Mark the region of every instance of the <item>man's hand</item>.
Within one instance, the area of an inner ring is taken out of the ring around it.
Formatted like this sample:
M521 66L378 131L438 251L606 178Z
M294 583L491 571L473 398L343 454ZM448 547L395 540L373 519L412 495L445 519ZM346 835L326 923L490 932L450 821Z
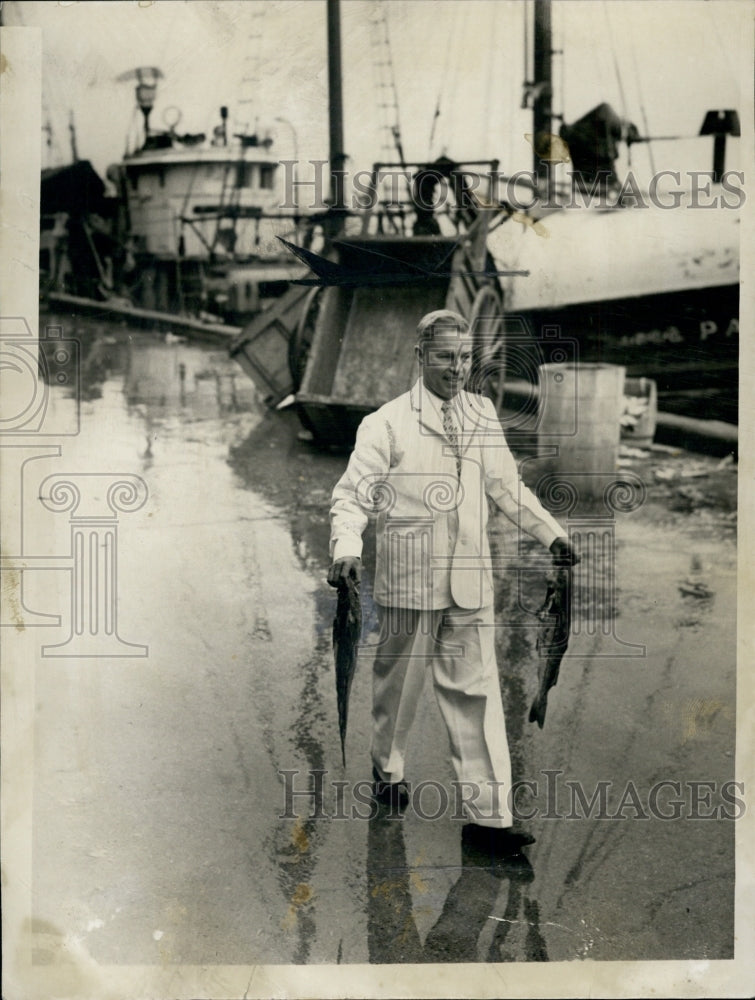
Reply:
M553 562L555 566L573 566L580 562L581 558L573 548L566 537L557 537L552 543L550 547L550 551L553 555Z
M328 584L333 587L337 587L341 579L345 580L350 576L358 583L361 579L361 557L345 557L333 563L328 571L327 580Z

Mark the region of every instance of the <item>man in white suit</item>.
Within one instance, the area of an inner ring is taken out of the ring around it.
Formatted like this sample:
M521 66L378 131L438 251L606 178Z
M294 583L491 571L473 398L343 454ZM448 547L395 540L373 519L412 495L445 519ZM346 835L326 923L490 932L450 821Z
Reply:
M449 310L436 310L419 321L415 351L422 374L410 390L363 419L348 466L333 492L331 512L331 561L327 582L336 587L340 578L361 576L362 534L370 518L377 516L377 554L374 593L381 631L373 673L373 774L377 799L404 807L408 800L404 772L407 741L427 671L432 674L437 700L449 734L453 765L469 823L463 827L463 843L502 855L516 853L534 838L514 831L510 807L511 771L494 645L493 584L487 531L488 497L522 530L541 541L565 565L578 561L560 526L522 483L491 400L463 390L472 363L472 340L466 320Z

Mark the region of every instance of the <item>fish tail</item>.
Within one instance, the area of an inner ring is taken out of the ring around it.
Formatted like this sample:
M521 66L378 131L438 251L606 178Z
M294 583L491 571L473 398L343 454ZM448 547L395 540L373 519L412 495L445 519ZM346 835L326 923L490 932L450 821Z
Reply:
M542 729L544 725L547 704L547 700L537 696L532 703L529 714L529 722L537 722L539 728Z

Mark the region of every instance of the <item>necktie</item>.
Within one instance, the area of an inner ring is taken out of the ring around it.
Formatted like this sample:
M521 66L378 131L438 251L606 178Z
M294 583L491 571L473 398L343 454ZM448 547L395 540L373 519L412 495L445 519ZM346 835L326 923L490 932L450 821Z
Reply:
M456 422L453 411L453 406L451 402L447 400L441 404L442 419L444 432L454 452L457 470L457 477L460 478L461 472L461 457L458 428Z

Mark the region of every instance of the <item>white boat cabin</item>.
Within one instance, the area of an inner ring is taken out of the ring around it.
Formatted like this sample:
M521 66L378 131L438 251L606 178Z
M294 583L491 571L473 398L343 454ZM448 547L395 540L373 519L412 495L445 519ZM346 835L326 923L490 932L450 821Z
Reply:
M121 172L121 189L126 199L134 252L164 258L207 259L211 254L216 258L246 259L279 257L281 250L274 236L291 234L295 224L291 217L280 216L281 195L277 176L279 164L270 151L271 142L250 137L235 145L214 145L200 141L193 143L166 134L153 137L154 141L124 159L117 169Z

